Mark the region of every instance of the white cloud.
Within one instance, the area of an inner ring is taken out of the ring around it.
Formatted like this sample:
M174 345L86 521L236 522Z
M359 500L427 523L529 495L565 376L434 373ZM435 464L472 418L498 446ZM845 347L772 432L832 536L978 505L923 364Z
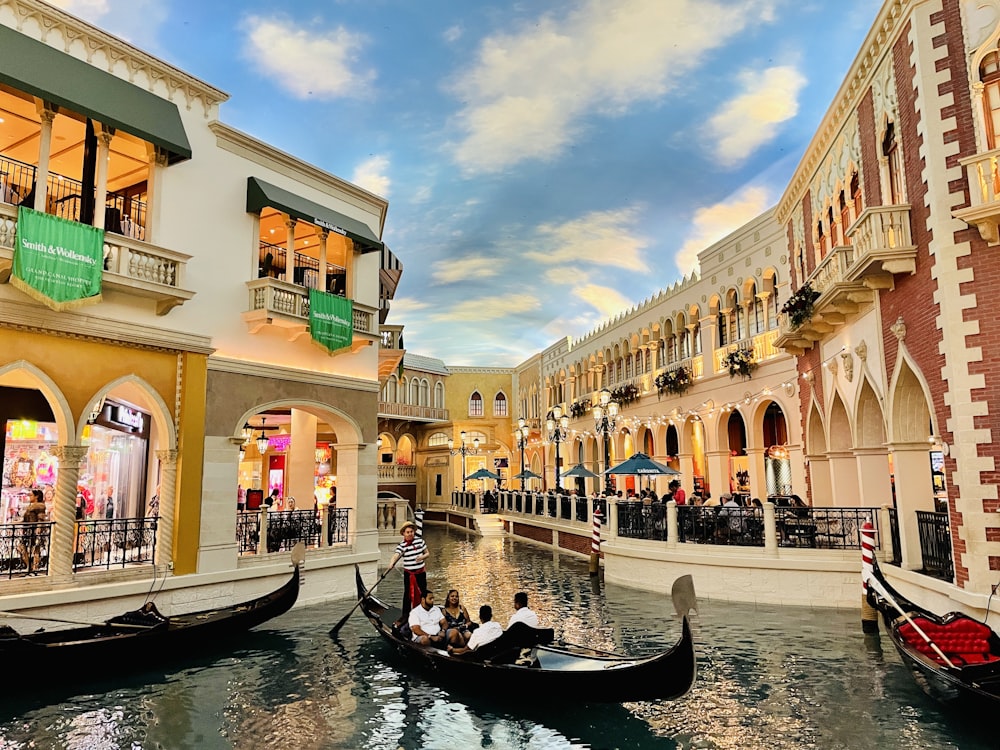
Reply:
M759 187L751 187L744 190L728 201L701 208L694 212L691 231L675 258L678 268L685 276L698 268L697 256L700 252L765 211L770 206L771 201L766 190Z
M431 303L410 297L401 297L392 299L390 304L393 316L399 316L404 319L407 315L427 310L431 307Z
M497 276L500 272L500 266L496 258L481 256L466 256L464 257L445 260L434 263L432 269L432 276L435 283L440 284L447 284L463 282L470 283Z
M453 43L460 39L464 33L464 28L460 25L454 25L445 29L442 36L446 42Z
M50 4L101 28L143 49L156 49L159 45L157 35L160 27L168 16L168 5L160 0L48 0Z
M295 97L329 99L344 97L360 97L366 94L376 77L375 70L363 69L361 63L362 53L368 41L366 35L354 33L342 27L317 33L312 25L297 27L289 19L249 16L243 24L247 34L244 54L267 76L275 80Z
M492 321L509 316L513 312L524 313L540 308L540 302L535 296L528 294L515 294L490 297L481 297L460 302L454 305L450 309L442 310L431 316L434 321Z
M728 165L737 164L749 156L757 148L775 137L780 124L794 117L798 111L798 97L807 80L795 67L780 66L761 71L744 71L736 77L743 92L727 103L709 120L708 135L716 144L715 152L718 158Z
M640 253L648 244L647 239L631 235L637 209L622 209L617 210L590 213L580 218L560 224L548 224L539 226L531 245L539 249L524 253L525 258L548 265L560 264L575 270L582 264L594 264L641 271L645 266Z
M609 318L634 305L634 301L626 297L613 288L594 284L586 284L573 287L572 293L576 298L588 304L596 310L601 318Z
M383 155L373 155L356 167L352 176L351 182L375 194L385 198L389 197L391 185L391 181L386 173L390 166L389 158Z
M569 145L583 126L583 118L594 113L621 115L637 102L658 100L674 83L699 65L706 52L724 45L750 25L771 20L774 0L745 0L733 4L709 0L620 0L614 3L589 0L563 17L544 15L525 24L518 32L491 36L483 41L476 60L460 73L451 90L465 104L457 118L464 135L454 147L454 159L467 172L498 171L527 159L551 160Z
M49 0L50 4L68 12L81 18L92 21L100 18L108 13L110 9L109 0Z

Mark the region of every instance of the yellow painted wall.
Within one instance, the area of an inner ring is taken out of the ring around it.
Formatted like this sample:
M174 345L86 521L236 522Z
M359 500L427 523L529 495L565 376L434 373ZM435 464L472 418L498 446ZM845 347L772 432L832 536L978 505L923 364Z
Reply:
M182 379L178 444L178 498L173 555L175 575L187 574L196 572L200 533L200 529L205 432L207 369L207 355L187 353L182 356Z

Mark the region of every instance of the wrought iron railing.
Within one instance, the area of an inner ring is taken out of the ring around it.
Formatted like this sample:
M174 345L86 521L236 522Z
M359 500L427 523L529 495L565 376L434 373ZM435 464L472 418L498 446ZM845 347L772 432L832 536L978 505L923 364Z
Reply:
M304 542L307 547L318 547L320 536L320 518L318 512L308 508L308 510L274 511L267 513L267 552L276 552L284 550L290 550L300 541Z
M775 512L779 543L784 546L814 547L836 549L861 549L860 531L863 524L868 521L872 522L878 540L879 522L879 514L877 508L790 508L778 507Z
M952 544L948 514L924 511L916 511L916 517L923 565L922 572L927 575L949 581L954 578L954 570L952 558Z
M667 541L666 505L660 503L645 505L640 501L625 501L617 503L618 521L618 535L627 538Z
M49 546L53 522L42 522L40 523L13 523L0 526L0 575L11 579L15 576L47 575L49 565Z
M894 508L888 508L889 522L889 531L892 544L892 558L887 562L900 567L902 563L900 532L898 517L898 511Z
M238 550L240 555L249 554L257 554L259 550L261 511L248 511L237 514L237 525L236 530Z
M327 536L327 546L333 546L339 544L346 544L349 540L349 508L335 508L328 511L329 514Z
M73 569L124 567L131 564L148 564L154 562L158 517L80 521L76 523L76 537Z

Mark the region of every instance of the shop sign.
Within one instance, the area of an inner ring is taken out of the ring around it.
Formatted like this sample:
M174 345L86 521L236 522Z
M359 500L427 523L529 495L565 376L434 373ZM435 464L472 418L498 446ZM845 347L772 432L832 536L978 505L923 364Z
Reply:
M138 430L143 429L143 413L123 406L115 406L112 410L112 421L129 427Z
M54 310L61 311L101 301L104 230L19 206L11 282L15 287Z
M353 339L353 301L348 299L314 289L310 289L310 309L309 320L311 337L319 344L331 352L350 346Z

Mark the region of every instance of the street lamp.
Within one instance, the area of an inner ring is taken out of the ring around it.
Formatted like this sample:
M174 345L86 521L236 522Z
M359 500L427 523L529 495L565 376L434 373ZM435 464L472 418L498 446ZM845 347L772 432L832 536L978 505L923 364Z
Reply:
M550 413L550 415L546 421L547 438L549 442L554 442L556 447L555 464L555 481L557 490L561 490L560 473L560 443L564 442L567 438L567 433L569 422L568 416L563 415L561 407L555 406Z
M462 455L462 492L466 492L466 456L478 453L479 443L479 438L473 439L471 449L466 442L467 435L465 431L460 431L460 446L457 450L453 439L448 439L448 447L451 455Z
M610 435L614 432L619 411L619 404L612 399L610 391L606 387L600 391L600 403L592 409L595 422L595 429L597 433L603 436L605 473L610 467ZM605 494L611 494L611 478L609 474L605 474Z
M525 477L524 454L525 448L527 444L530 433L530 429L527 425L525 419L522 417L518 419L518 425L515 434L517 443L520 453L521 487L522 493L525 489Z

